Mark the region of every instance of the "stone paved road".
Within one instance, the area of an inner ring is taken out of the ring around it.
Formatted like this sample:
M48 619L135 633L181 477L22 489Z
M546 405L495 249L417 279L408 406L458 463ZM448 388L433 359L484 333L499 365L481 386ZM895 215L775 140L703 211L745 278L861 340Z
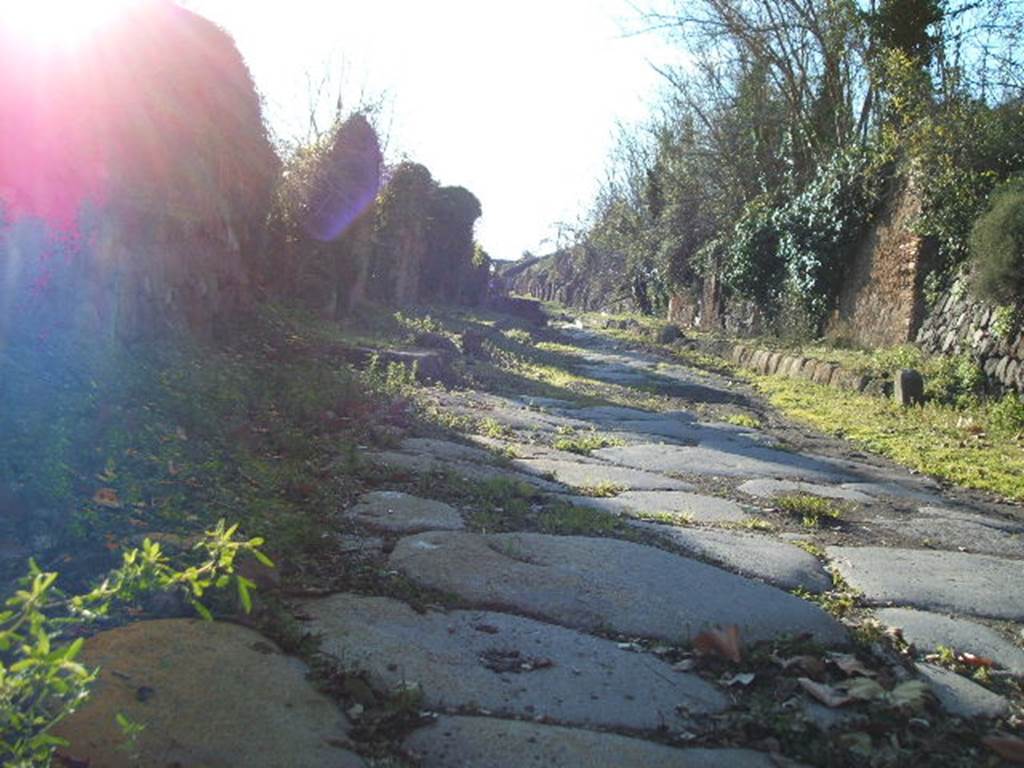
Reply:
M650 642L680 642L714 626L736 625L750 642L808 632L827 646L846 646L850 637L841 625L819 607L788 594L797 587L811 594L831 588L831 569L863 592L865 605L884 607L875 616L884 626L905 627L924 653L942 645L987 655L1010 670L1020 670L1019 625L979 623L987 618L1024 620L1024 523L1013 517L1017 510L949 496L934 482L811 433L739 427L720 419L721 409L756 412L762 407L732 381L615 345L588 331L562 329L568 342L586 349L574 372L684 404L667 412L619 405L584 405L567 392L565 398L531 398L514 392L438 394L438 405L449 412L500 425L500 436L468 436L483 451L437 440L411 440L374 458L384 465L422 470L444 466L468 477L505 477L533 484L554 497L630 521L628 530L645 534L645 540L554 536L545 533L491 535L467 532L447 514L430 531L423 524L435 509L427 499L420 510L368 498L377 530L388 520L395 538L389 565L417 585L457 597L470 611L419 616L401 607L377 608L367 626L352 627L354 598L338 595L306 606L338 658L357 660L374 678L393 682L400 669L424 686L426 701L454 716L418 730L406 742L426 765L592 765L596 750L608 755L612 765L760 765L765 755L750 751L677 751L673 757L663 744L701 732L701 717L724 706L710 691L698 694L689 671L669 671L657 655L641 650L643 672L621 675L636 664L638 648L651 648ZM917 668L941 705L961 716L991 716L1005 713L1007 701L967 679L924 664ZM775 498L797 492L837 500L845 511L836 526L807 530L774 511ZM603 434L614 444L581 456L552 447L560 435ZM659 747L643 739L643 723L660 711ZM583 638L639 637L641 644L588 646ZM594 726L631 734L631 739L600 734ZM658 680L637 690L634 682L651 673ZM503 658L513 662L495 672L488 659ZM773 515L774 531L757 520ZM843 721L830 710L824 724Z
M1024 526L1018 510L983 502L780 420L734 381L621 347L596 334L566 327L562 339L583 349L575 372L641 394L669 395L664 409L584 401L568 390L556 398L531 397L519 392L435 391L436 405L449 415L495 426L484 434L410 439L368 458L381 466L412 477L443 471L480 484L509 479L536 492L536 520L579 507L617 522L616 526L562 535L535 529L495 533L475 521L481 510L396 489L371 491L338 517L349 540L364 536L382 569L458 608L346 593L305 600L294 609L307 631L322 636L321 651L383 691L415 690L434 720L405 734L402 748L425 768L456 766L764 766L780 764L768 751L714 740L715 723L736 705L736 678L746 659L719 680L696 674L687 643L708 629L733 625L747 644L803 635L836 652L850 650L849 629L805 596L832 589L832 571L863 593L860 604L884 626L901 628L918 650L916 673L948 712L968 718L1005 715L1008 701L964 677L923 662L922 655L944 645L991 658L1014 676L1024 672L1020 621L1024 620ZM836 524L811 529L776 508L780 494L816 495L844 505ZM803 718L820 730L856 723L858 715L825 708L800 693L778 703L780 715ZM556 448L559 437L604 435L611 444L581 455ZM739 427L724 419L729 413L759 417L768 428ZM335 764L350 764L356 757L340 750Z

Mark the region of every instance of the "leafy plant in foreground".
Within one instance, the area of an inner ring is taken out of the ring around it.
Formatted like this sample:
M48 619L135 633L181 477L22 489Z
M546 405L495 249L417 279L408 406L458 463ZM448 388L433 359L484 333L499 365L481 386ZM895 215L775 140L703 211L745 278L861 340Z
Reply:
M56 725L74 712L88 697L89 687L98 673L75 661L84 643L81 637L66 644L62 629L108 615L111 607L159 590L179 590L202 617L212 620L212 615L200 600L208 590L225 588L234 584L244 611L252 610L250 591L256 584L233 571L237 556L246 552L268 567L273 564L260 550L262 538L236 539L238 525L227 526L222 520L194 546L201 560L178 571L164 555L159 544L146 539L141 547L123 552L121 565L107 574L89 593L68 596L57 588L58 573L42 571L33 560L19 588L0 609L0 763L8 768L49 765L53 750L65 743L50 732Z

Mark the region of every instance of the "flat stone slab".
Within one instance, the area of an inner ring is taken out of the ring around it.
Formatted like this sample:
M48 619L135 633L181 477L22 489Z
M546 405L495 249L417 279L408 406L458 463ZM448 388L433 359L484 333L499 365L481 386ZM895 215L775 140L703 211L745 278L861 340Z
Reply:
M1018 589L1024 569L1021 562L987 555L927 550L916 550L874 547L829 547L826 551L829 559L851 586L863 592L867 602L877 605L893 604L923 609L1014 620L1024 619L1024 590Z
M934 507L922 507L917 515L896 521L883 519L877 520L876 524L935 547L1011 557L1024 557L1024 525L970 512Z
M740 749L675 748L630 737L559 726L481 717L442 716L433 724L415 731L404 741L404 747L420 760L423 768L523 768L527 766L550 768L699 768L771 768L776 765L765 753Z
M934 613L901 608L875 610L875 616L885 625L902 629L904 638L916 646L920 653L932 652L941 645L991 659L1015 675L1024 676L1024 650L1005 638L996 631L976 622Z
M788 480L781 480L761 478L747 481L738 487L739 491L748 495L760 498L773 498L788 494L808 494L820 497L859 503L870 503L874 501L873 497L859 490L842 485L828 485Z
M79 659L85 666L102 668L87 704L58 727L55 734L71 742L62 752L85 764L115 768L134 766L187 766L280 768L285 766L346 768L365 765L359 756L334 745L344 742L350 726L335 704L306 680L307 667L297 659L283 655L271 641L251 630L233 624L186 619L144 621L104 632L87 640ZM124 749L125 739L114 717L119 713L144 726L133 749Z
M827 644L845 642L844 629L817 606L775 588L657 548L614 539L520 533L490 535L452 532L430 532L400 539L390 557L390 565L423 586L455 594L477 605L509 610L585 630L604 630L677 642L691 638L709 626L736 624L745 640L754 641L808 632Z
M406 438L400 445L400 450L407 453L427 454L437 459L473 462L488 464L493 462L497 458L494 454L482 449L454 442L430 438Z
M1000 717L1008 712L1009 706L1005 698L954 672L932 664L919 663L914 665L918 673L928 684L936 698L946 711L958 717L969 718L979 717L990 718Z
M692 487L690 484L662 475L642 470L594 461L564 461L552 459L517 459L512 461L513 466L526 472L543 475L553 475L557 482L575 488L589 488L605 485L614 485L626 490L685 490Z
M640 516L664 514L677 515L704 523L723 523L740 522L748 517L737 503L726 499L698 494L685 491L627 491L613 497L601 498L578 496L568 497L568 501L579 506L586 506L615 514Z
M667 418L630 421L620 421L609 423L606 427L613 435L620 436L628 443L646 443L656 440L660 442L670 442L683 445L697 445L704 434L704 430L690 422L682 422L675 419Z
M303 603L303 611L312 617L307 629L323 635L321 650L371 675L371 680L387 690L408 682L420 685L430 708L482 708L499 715L551 719L565 723L653 730L663 726L678 729L686 725L686 714L719 712L730 704L724 695L698 676L674 671L670 665L649 655L622 650L613 642L565 628L503 613L467 611L417 613L404 603L387 598L342 594Z
M768 477L791 478L824 482L843 482L852 479L838 467L820 459L738 441L727 449L718 447L647 444L603 448L593 452L593 456L619 465L642 468L655 472L733 477Z
M842 487L863 492L876 498L881 497L891 497L901 499L909 499L929 503L940 503L942 499L931 490L938 490L938 485L930 479L916 476L911 479L906 479L900 482L890 481L861 481L844 483Z
M816 557L790 543L762 534L643 523L643 528L660 536L689 553L715 563L732 572L759 579L788 590L803 588L812 592L820 592L832 588L832 580Z
M438 501L425 499L395 491L375 491L362 495L356 504L344 512L345 516L376 530L395 533L414 533L430 530L460 530L464 528L464 523L461 513L449 505Z
M661 413L621 406L593 406L573 409L570 413L571 417L597 422L612 422L646 420L657 420L663 418Z
M383 451L369 454L367 458L372 462L417 473L424 473L446 471L468 480L478 482L484 482L500 479L524 483L544 491L555 493L565 492L567 487L534 475L494 466L461 461L440 459L426 454L407 453L396 451Z

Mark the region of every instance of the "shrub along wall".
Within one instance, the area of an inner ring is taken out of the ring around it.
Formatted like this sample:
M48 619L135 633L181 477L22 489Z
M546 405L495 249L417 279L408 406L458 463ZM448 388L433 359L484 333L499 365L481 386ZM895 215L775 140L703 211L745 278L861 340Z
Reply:
M231 38L212 23L171 3L145 3L110 25L73 58L58 51L29 52L0 38L0 67L9 79L0 108L4 139L0 202L6 224L0 228L0 327L33 325L32 333L52 333L73 326L97 335L130 340L178 327L201 337L215 336L222 323L251 303L254 268L249 256L257 248L279 164L264 129L259 99L249 73ZM23 157L32 174L22 175L13 159Z

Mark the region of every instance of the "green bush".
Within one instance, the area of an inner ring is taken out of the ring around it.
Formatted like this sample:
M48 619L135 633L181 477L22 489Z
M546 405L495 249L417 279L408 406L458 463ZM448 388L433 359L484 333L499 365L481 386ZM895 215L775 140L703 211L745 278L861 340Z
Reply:
M722 254L724 258L723 279L726 285L737 292L756 301L762 308L771 311L778 307L783 293L785 273L785 263L779 249L780 234L778 230L775 213L777 205L775 200L768 196L761 196L748 203L730 235L725 240ZM704 250L709 250L716 246L710 245Z
M989 412L989 423L992 429L1006 435L1015 436L1024 433L1024 400L1018 393L1010 393L991 405Z
M989 209L975 221L970 238L970 249L975 268L974 288L979 297L1004 304L1014 303L1024 298L1024 178L1017 178L1003 185L994 192Z
M946 403L964 405L976 396L984 382L984 375L977 361L968 353L962 353L957 356L948 357L944 356L935 359L932 367L926 371L926 395L931 399Z
M837 153L818 172L809 184L776 213L776 224L779 234L779 258L785 263L794 295L802 298L807 313L812 320L820 324L836 299L847 252L861 234L865 225L871 218L880 199L879 175L871 168L867 154L858 148Z
M881 175L867 153L859 149L836 153L802 189L785 191L781 197L761 196L750 202L722 246L714 244L705 249L721 247L724 281L731 289L757 302L770 316L779 317L788 325L804 328L812 334L818 331L837 296L846 255L872 216L881 196Z
M227 527L223 520L194 547L201 554L199 560L180 571L173 568L158 544L145 539L142 548L124 551L121 566L111 572L89 593L69 596L56 589L58 574L41 571L33 561L20 589L6 600L0 614L0 764L17 768L49 765L54 749L67 744L51 734L52 729L78 709L88 696L89 687L97 672L86 668L75 660L84 643L81 637L66 644L61 628L106 616L114 604L129 602L157 590L179 590L203 618L213 618L200 600L206 591L235 585L244 611L252 609L250 591L256 584L234 571L235 558L247 552L268 567L273 563L260 551L262 539L236 539L237 525ZM129 734L140 727L119 716L118 721Z

